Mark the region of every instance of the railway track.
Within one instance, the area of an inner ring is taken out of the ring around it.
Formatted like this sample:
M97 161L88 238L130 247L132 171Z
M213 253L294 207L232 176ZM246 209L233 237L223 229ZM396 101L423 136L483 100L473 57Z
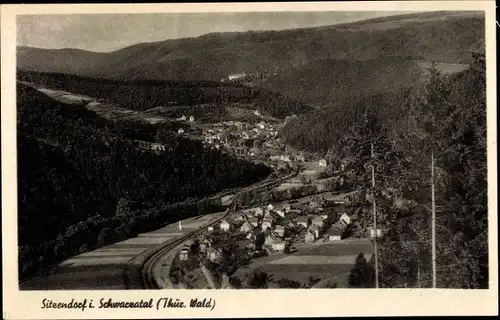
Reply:
M265 188L271 189L278 185L283 181L291 178L298 174L297 169L294 172L286 176L273 179L268 177L268 178L253 185L245 188L238 193L232 200L225 213L220 216L213 219L198 229L166 243L149 255L143 263L139 271L141 285L143 289L161 289L154 277L154 268L161 258L169 252L191 238L201 235L208 227L215 225L234 212L241 196L247 192ZM126 283L130 282L125 279Z

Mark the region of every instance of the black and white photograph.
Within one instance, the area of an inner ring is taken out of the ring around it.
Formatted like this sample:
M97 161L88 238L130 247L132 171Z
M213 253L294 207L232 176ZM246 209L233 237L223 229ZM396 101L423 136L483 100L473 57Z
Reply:
M68 297L72 291L160 290L199 289L326 289L455 289L482 290L491 288L490 237L492 200L488 188L497 181L488 179L488 142L486 30L484 10L406 10L401 4L392 10L254 11L214 12L165 12L17 14L15 18L15 106L3 106L15 111L16 185L3 185L1 189L16 189L17 281L19 292L63 290ZM42 308L56 308L56 302L43 300Z

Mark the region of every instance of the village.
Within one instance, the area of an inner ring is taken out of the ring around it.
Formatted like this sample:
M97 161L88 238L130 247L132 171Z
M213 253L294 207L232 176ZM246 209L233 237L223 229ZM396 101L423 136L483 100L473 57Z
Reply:
M336 245L345 245L346 240L363 241L367 243L375 237L381 237L382 233L379 228L376 233L374 228L360 226L359 217L345 212L344 208L350 198L343 194L338 194L330 192L325 192L296 199L247 208L241 208L215 226L207 228L204 233L179 251L175 261L176 267L172 269L178 273L176 278L190 279L194 287L203 288L207 286L205 278L211 279L212 285L207 287L219 288L225 286L231 287L228 274L239 274L235 270L244 265L247 270L252 270L253 265L258 266L265 265L285 256L296 256L300 260L300 254L316 247L324 246L332 248ZM318 162L315 167L322 168ZM200 277L193 277L197 272ZM200 265L204 272L199 270Z

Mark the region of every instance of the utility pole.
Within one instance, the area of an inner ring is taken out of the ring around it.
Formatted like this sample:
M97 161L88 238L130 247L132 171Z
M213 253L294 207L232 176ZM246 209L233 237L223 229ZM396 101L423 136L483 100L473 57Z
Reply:
M432 150L431 159L431 182L432 204L432 257L432 277L433 288L436 288L436 258L435 237L435 195L434 174L434 155Z
M378 265L377 244L377 217L376 212L375 191L375 181L374 160L374 150L373 141L371 144L372 172L372 185L373 189L372 193L373 211L374 227L375 231L375 235L373 240L374 242L374 248L375 268L375 284L376 288L379 288L378 271Z

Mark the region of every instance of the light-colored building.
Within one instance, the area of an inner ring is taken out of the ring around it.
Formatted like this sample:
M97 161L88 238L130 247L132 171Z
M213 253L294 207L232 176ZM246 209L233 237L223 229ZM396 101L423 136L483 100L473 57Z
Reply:
M350 224L351 224L351 218L345 213L343 213L340 218L339 221L345 225L346 226Z
M258 218L253 216L248 218L248 222L254 227L256 227L258 224Z
M284 218L286 214L286 211L282 210L275 210L275 211L280 217Z
M301 225L305 227L307 227L308 219L308 218L304 216L301 216L297 218L297 225Z
M304 241L307 243L310 243L315 241L316 239L314 232L308 231L305 235Z
M255 226L254 226L250 223L245 221L240 227L239 231L244 232L248 232L252 230Z
M268 219L264 219L261 226L262 231L266 231L267 229L268 228L272 229L272 222L269 220Z
M211 226L209 226L208 228L207 226L207 231L211 232L215 229Z
M182 261L184 261L188 259L189 257L189 250L187 249L181 249L179 253L179 259Z
M226 231L228 231L231 227L231 225L225 220L223 220L220 224L220 229Z
M258 116L262 115L261 114L259 110L255 110L254 113L254 115Z
M321 228L322 226L323 228L324 223L324 219L320 216L314 216L312 219L312 224L316 225Z
M378 238L382 237L382 230L379 228L378 227L376 231L375 228L371 227L367 227L366 229L367 237L374 239L376 234L377 239Z
M228 79L230 80L234 80L245 77L246 75L245 71L240 73L232 74L228 75Z
M183 128L179 128L178 130L178 134L183 134L184 133L184 129Z
M284 226L280 225L276 225L274 231L277 234L281 237L285 236L284 235L284 232L285 230Z
M207 247L206 253L207 251L207 259L215 263L219 262L222 256L221 252L212 247L208 248Z
M275 207L271 204L270 203L267 207L267 210L273 210L274 208Z
M189 118L189 122L194 122L195 120L194 116L190 116Z
M341 240L342 232L343 232L343 228L342 226L338 224L334 224L327 232L327 237L329 241L336 241Z
M322 160L319 160L318 166L321 167L326 167L327 165L327 161L324 159L320 159Z
M318 226L314 224L311 224L309 228L308 227L308 231L313 233L314 234L316 239L319 238L320 234L320 230Z
M275 251L284 251L285 247L285 242L280 240L279 240L272 242L271 246L274 252Z
M187 119L185 115L184 115L179 119L182 121L186 121L186 119Z

